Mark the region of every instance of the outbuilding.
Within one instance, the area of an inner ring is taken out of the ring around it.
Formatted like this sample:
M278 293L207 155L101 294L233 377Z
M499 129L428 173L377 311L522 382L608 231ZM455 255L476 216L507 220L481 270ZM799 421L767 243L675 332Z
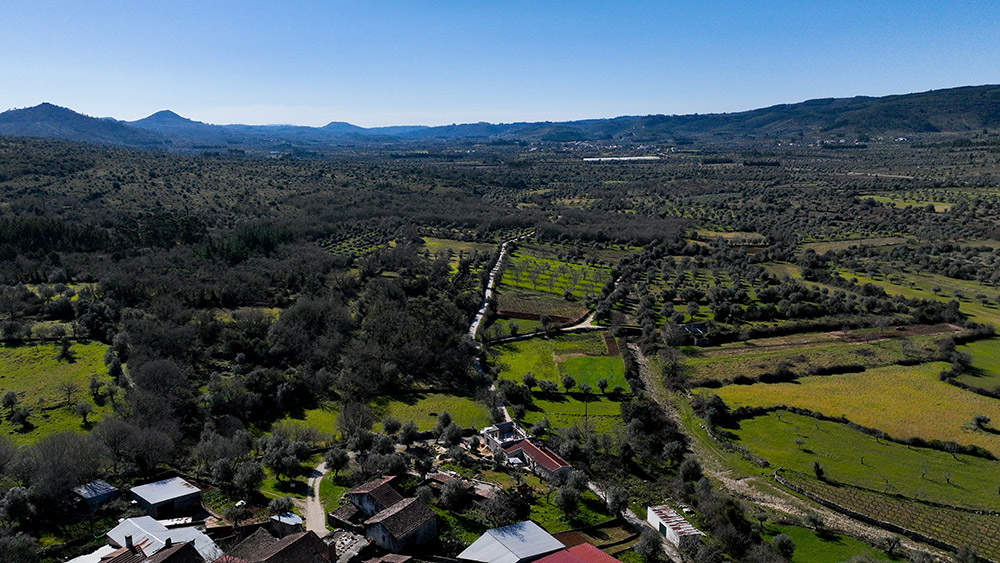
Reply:
M156 519L163 519L196 511L200 508L201 490L178 476L132 488L130 494L150 516Z
M698 543L704 534L692 525L672 508L666 505L647 507L647 520L669 543L682 550L687 549L690 545Z

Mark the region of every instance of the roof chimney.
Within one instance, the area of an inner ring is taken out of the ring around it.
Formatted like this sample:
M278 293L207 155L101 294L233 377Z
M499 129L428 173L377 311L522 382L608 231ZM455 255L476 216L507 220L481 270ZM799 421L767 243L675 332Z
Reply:
M170 548L172 545L172 541L170 537L167 537L165 541L164 549Z
M126 534L125 539L126 548L131 551L134 550L133 539L131 535L127 535Z

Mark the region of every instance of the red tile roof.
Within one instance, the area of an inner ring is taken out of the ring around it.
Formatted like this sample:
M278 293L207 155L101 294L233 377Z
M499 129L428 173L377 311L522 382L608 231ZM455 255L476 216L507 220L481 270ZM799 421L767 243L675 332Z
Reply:
M568 551L585 563L621 563L620 561L602 551L590 543L582 543L569 548Z
M529 440L523 440L503 449L508 454L521 450L536 463L548 471L554 471L564 467L570 467L570 464L565 461L551 450L543 445L537 445Z
M581 563L580 559L566 550L562 549L539 559L534 562L536 563Z

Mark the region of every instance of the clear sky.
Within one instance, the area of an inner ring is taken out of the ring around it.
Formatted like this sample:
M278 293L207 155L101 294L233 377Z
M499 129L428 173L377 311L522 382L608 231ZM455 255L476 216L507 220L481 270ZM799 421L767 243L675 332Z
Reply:
M213 123L291 123L313 126L342 120L364 126L585 119L642 114L676 114L736 111L814 98L905 93L957 86L1000 83L1000 1L775 0L651 2L508 0L403 1L179 0L0 0L0 110L51 102L91 115L132 120L168 108L190 118Z

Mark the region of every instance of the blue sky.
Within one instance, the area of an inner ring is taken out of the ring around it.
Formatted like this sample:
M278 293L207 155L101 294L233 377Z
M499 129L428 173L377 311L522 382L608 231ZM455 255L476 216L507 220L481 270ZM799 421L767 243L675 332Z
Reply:
M289 123L313 125L345 120L362 126L583 119L654 113L676 114L736 111L813 98L904 93L965 85L1000 83L1000 2L804 0L797 1L663 2L379 1L102 1L0 0L0 110L48 101L92 115L134 120L166 107L190 118L215 123Z

